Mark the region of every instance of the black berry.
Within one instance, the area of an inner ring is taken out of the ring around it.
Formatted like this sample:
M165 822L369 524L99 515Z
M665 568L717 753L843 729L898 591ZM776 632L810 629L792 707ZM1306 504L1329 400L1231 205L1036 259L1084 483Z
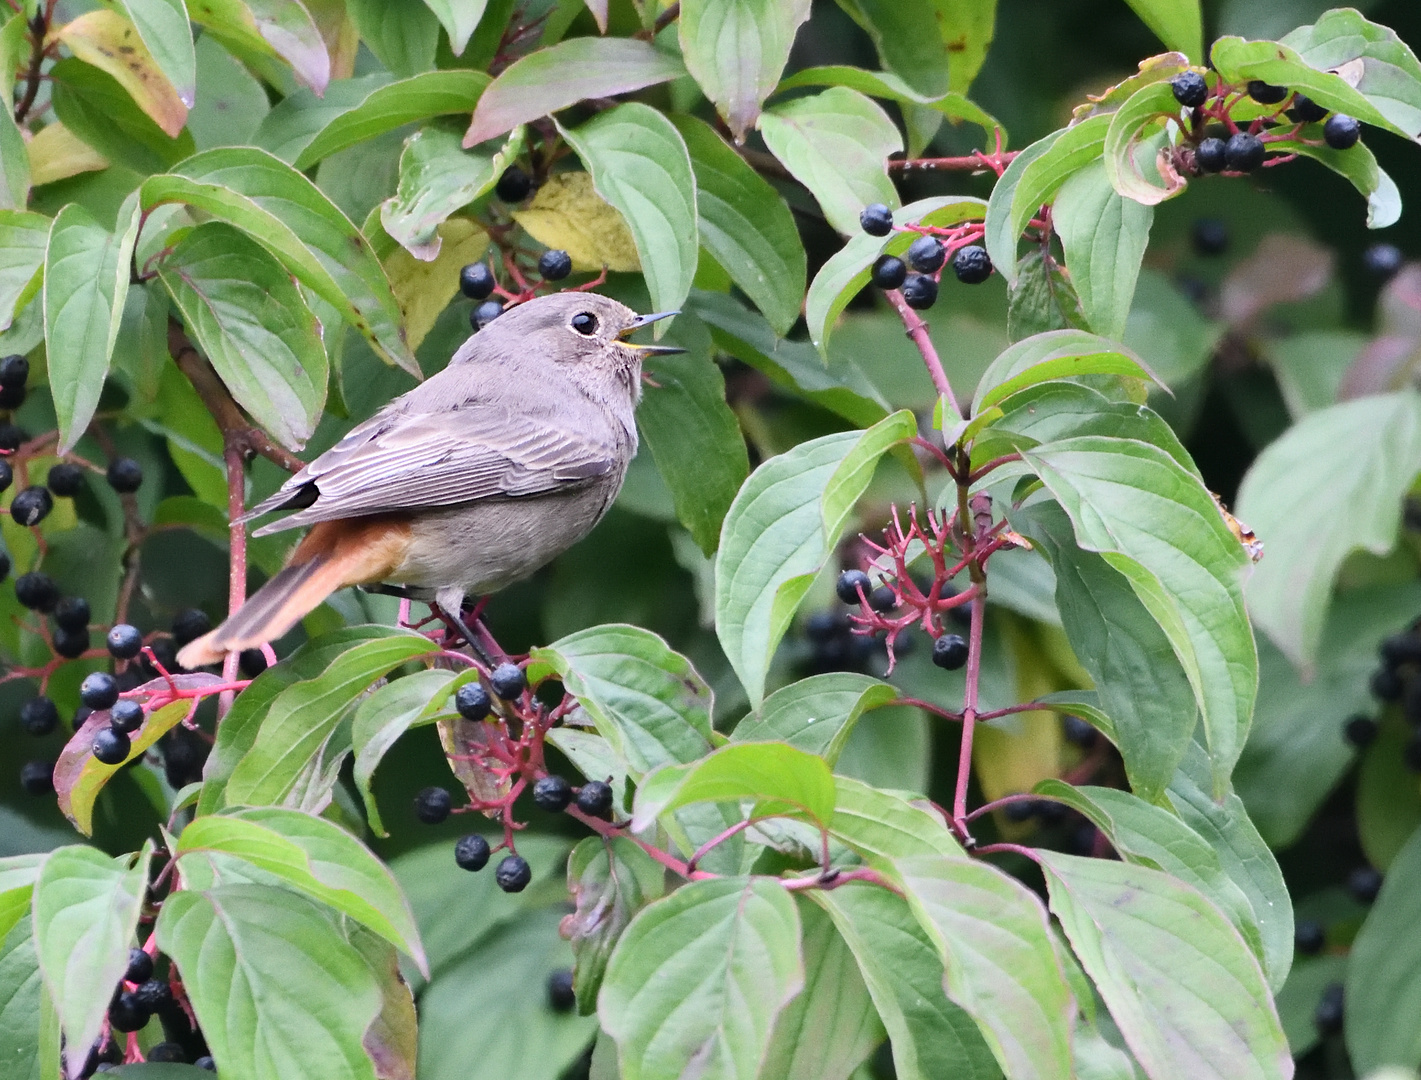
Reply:
M84 477L83 471L79 466L68 463L58 463L49 470L46 479L46 485L54 496L71 497L78 493L82 485Z
M860 570L846 570L840 576L836 584L836 594L843 603L851 605L857 605L861 603L860 592L865 598L871 590L871 582L867 574Z
M117 700L119 692L117 684L113 676L103 672L95 672L85 677L81 685L80 692L81 702L95 710L109 709Z
M1074 745L1084 748L1089 748L1095 744L1097 733L1094 727L1080 717L1065 715L1063 719L1063 733L1066 740Z
M1372 695L1384 703L1394 703L1400 700L1404 689L1404 683L1398 674L1389 668L1383 667L1374 671L1370 679L1369 686Z
M106 645L111 655L117 659L131 659L140 653L143 643L142 635L137 628L129 624L117 624L106 634Z
M568 1012L577 1004L574 991L573 972L568 969L560 969L552 972L549 976L547 984L547 994L549 1006L556 1012Z
M202 609L192 608L181 611L173 620L172 631L175 643L181 647L206 634L213 626L209 617Z
M933 278L920 274L911 274L907 279L901 289L901 295L908 306L916 310L925 310L932 307L938 297L938 284Z
M96 734L92 747L93 756L103 764L112 765L122 764L128 757L131 750L131 744L129 736L110 727L104 727Z
M8 460L0 459L0 491L8 490L13 482L13 470Z
M494 693L504 700L512 700L520 696L526 688L526 678L523 671L518 665L509 662L505 662L498 665L491 674L490 681Z
M57 708L52 700L45 696L39 696L28 700L22 705L19 714L20 722L26 733L37 737L47 735L55 729L58 723L59 716Z
M157 664L161 665L166 670L171 672L178 669L176 658L177 649L173 641L167 638L159 638L149 647Z
M1037 809L1039 804L1036 800L1024 799L1018 799L1005 805L1002 810L1003 814L1008 821L1019 824L1030 820L1036 816Z
M432 786L422 789L417 795L414 803L415 815L424 824L435 825L440 824L449 817L452 805L450 794L445 788Z
M1394 244L1378 242L1367 247L1363 253L1363 264L1368 273L1380 280L1385 281L1394 276L1402 266L1404 259L1402 251Z
M17 386L24 386L27 381L30 369L29 362L25 356L18 354L12 354L0 359L0 386L12 387Z
M22 788L28 795L39 796L46 795L53 791L53 775L54 763L46 760L33 760L24 764L20 771L20 783Z
M1198 254L1208 256L1220 255L1227 250L1229 243L1229 235L1227 227L1223 221L1212 218L1201 218L1194 222L1191 231L1193 246Z
M495 880L500 889L508 893L519 893L531 882L531 870L526 860L515 854L510 854L501 860L495 871Z
M136 492L142 484L143 472L139 463L131 458L123 457L112 460L106 471L106 478L113 490L121 494Z
M73 718L72 725L73 729L77 732L83 725L94 711L87 706L81 705L76 710Z
M1349 873L1347 881L1347 888L1357 900L1363 903L1372 903L1376 898L1382 885L1382 874L1374 868L1369 866L1356 867Z
M496 300L486 300L473 309L470 315L471 328L476 331L482 329L501 315L503 311L503 306L501 302Z
M533 786L532 795L535 804L541 809L551 812L561 812L569 805L573 797L572 790L566 779L557 775L548 775L537 780Z
M884 290L895 289L902 285L907 275L907 267L902 260L894 256L885 254L880 256L873 265L871 272L871 281L877 287Z
M937 237L929 235L917 237L910 246L907 253L907 261L912 268L922 273L929 274L936 272L944 263L946 256L945 248Z
M871 609L881 613L893 610L898 604L897 596L894 590L886 585L880 585L872 590L868 596L868 604Z
M120 699L113 704L110 709L110 724L115 730L125 733L131 733L143 725L145 713L143 707L138 703L130 699Z
M867 205L860 213L860 225L864 232L872 236L880 237L886 236L892 231L893 223L892 212L886 205L879 203Z
M17 524L32 527L40 524L53 508L53 499L47 487L34 485L19 492L14 496L10 510L12 518Z
M1261 80L1251 80L1247 86L1247 95L1260 104L1276 104L1281 102L1288 96L1288 91L1285 87L1269 84Z
M174 998L171 988L165 980L150 978L137 987L135 994L140 1004L152 1012L157 1012L173 1004Z
M59 599L59 589L51 577L39 571L32 571L18 577L15 582L16 597L21 605L32 610L47 612L53 610Z
M1324 928L1321 923L1310 919L1299 919L1295 925L1295 948L1297 952L1306 955L1314 955L1320 952L1324 946L1326 937Z
M479 682L471 682L463 685L455 692L455 707L460 716L469 721L482 721L490 715L492 708L492 701L487 691Z
M63 597L57 602L53 614L54 621L61 627L72 630L85 629L89 623L91 616L90 604L83 597Z
M805 622L805 633L808 640L817 643L823 643L836 639L847 626L846 621L834 612L815 612Z
M1199 168L1205 172L1216 173L1221 171L1227 166L1226 147L1224 140L1210 137L1205 139L1200 142L1195 152L1195 158Z
M129 961L124 977L125 981L136 984L146 983L152 977L154 968L152 957L145 950L138 948L131 948L129 952Z
M1252 172L1262 164L1265 156L1265 146L1257 137L1244 131L1239 131L1231 136L1225 144L1225 158L1228 169L1240 172Z
M266 657L260 648L244 649L239 654L239 669L247 678L255 678L267 669L268 665Z
M146 1060L153 1063L187 1063L187 1053L179 1043L164 1041L153 1046L147 1051Z
M529 194L532 188L532 182L528 175L517 164L508 168L499 179L494 192L500 200L506 203L521 203Z
M1208 85L1203 75L1193 71L1185 71L1171 80L1170 85L1174 96L1180 105L1192 108L1202 106L1208 98Z
M108 1015L110 1023L114 1030L121 1032L136 1032L147 1024L150 1014L138 1001L135 994L130 991L125 991L118 996L110 1007Z
M987 280L991 275L993 267L986 249L978 245L968 245L958 250L954 256L953 263L954 274L961 283L971 285L979 284Z
M479 262L465 265L461 270L459 279L460 289L464 296L473 300L484 300L491 294L495 285L494 275L487 264Z
M576 804L579 810L591 817L604 818L609 816L613 807L614 795L611 785L602 781L590 781L582 786L577 795Z
M25 401L27 394L27 389L24 385L14 386L0 385L0 409L11 410L19 408Z
M1298 122L1310 123L1322 121L1328 114L1329 110L1318 104L1301 93L1295 94L1289 113L1292 119Z
M572 272L572 261L567 251L558 249L551 249L543 253L539 258L538 269L540 276L546 281L557 281L566 278Z
M1336 1035L1342 1031L1344 1018L1344 996L1343 983L1333 982L1325 988L1314 1014L1314 1023L1320 1033L1326 1035Z
M0 550L0 581L7 577L11 569L11 562L8 554Z
M70 629L63 627L57 627L52 634L52 639L55 652L60 656L69 659L75 659L83 655L88 649L90 645L90 633L87 627L82 627L78 629Z
M1347 742L1358 749L1364 748L1374 742L1378 735L1379 727L1377 721L1369 717L1359 715L1351 718L1344 724L1343 731L1344 737Z
M0 423L0 450L15 451L27 440L28 436L22 429L12 423Z
M209 1055L205 1055L200 1057L193 1062L194 1067L215 1072L216 1068L214 1059Z
M1351 116L1338 113L1329 117L1324 125L1323 133L1326 144L1333 149L1344 150L1351 148L1359 141L1361 130L1360 122Z
M470 834L461 838L455 845L455 860L457 865L464 870L474 872L482 870L488 863L490 856L490 846L486 838L478 834Z
M935 665L947 670L957 670L964 666L967 660L969 650L967 641L961 636L956 634L944 634L933 641L932 660Z

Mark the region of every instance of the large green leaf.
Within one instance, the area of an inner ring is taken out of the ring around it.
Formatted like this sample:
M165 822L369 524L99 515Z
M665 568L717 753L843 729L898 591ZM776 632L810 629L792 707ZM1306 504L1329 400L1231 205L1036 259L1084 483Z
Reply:
M255 58L278 57L290 65L298 81L319 95L324 92L330 79L331 63L330 56L320 32L310 14L299 0L195 0L189 13L206 31L239 56L247 55Z
M24 136L7 110L6 116L0 118L0 209L11 211L23 210L27 204L31 185L31 166Z
M904 148L896 126L879 105L856 91L843 87L833 87L814 95L794 99L763 112L758 125L768 147L791 174L813 193L831 225L846 236L859 233L859 213L871 202L896 207L900 201L885 168L888 156Z
M1401 215L1402 203L1400 192L1395 182L1379 165L1374 154L1365 144L1359 143L1346 150L1336 150L1326 145L1308 141L1286 139L1270 144L1272 150L1297 154L1317 160L1352 183L1368 201L1367 228L1380 229L1395 224Z
M1186 186L1187 180L1171 168L1161 172L1159 156L1174 136L1179 105L1168 82L1161 79L1141 86L1111 115L1103 152L1104 168L1111 184L1121 196L1146 205L1155 205L1177 195Z
M256 1080L280 1080L297 1075L317 1075L330 1080L376 1080L376 1071L362 1041L382 1010L382 996L375 972L318 906L298 894L268 885L223 885L205 892L177 891L166 899L156 925L159 948L177 964L185 989L219 1071Z
M194 152L195 146L192 135L186 129L172 138L137 106L129 95L111 75L77 59L69 58L58 62L49 70L55 114L68 130L113 163L125 165L142 174L161 172Z
M1154 214L1153 207L1122 197L1110 184L1103 162L1092 162L1069 176L1054 198L1052 222L1065 250L1065 260L1089 325L1103 336L1118 339L1123 335Z
M395 81L387 72L376 72L352 78L333 80L320 97L308 89L301 89L287 95L262 118L255 133L249 142L270 152L284 161L292 163L320 133L366 101L374 91Z
M882 63L920 94L936 96L949 91L949 64L953 54L936 0L839 0L841 4L865 30L872 39Z
M42 215L19 210L0 210L0 330L9 329L16 315L39 290L51 223Z
M45 1073L40 1060L43 982L37 956L31 918L27 913L0 941L0 1062L0 1075L7 1080L43 1080Z
M692 1065L704 1080L729 1080L756 1075L767 1051L776 1017L803 986L804 973L799 941L800 925L794 901L779 883L764 878L721 878L693 882L642 910L627 928L608 966L597 1008L602 1027L617 1041L623 1080L651 1080L684 1075Z
M640 909L665 892L665 870L635 842L628 837L588 837L579 843L568 860L567 883L577 908L562 926L575 954L574 987L581 1014L588 1015L595 1012L597 998L608 961L625 928Z
M346 0L346 9L358 32L361 40L389 71L406 78L427 72L434 64L441 22L423 0Z
M1099 990L1130 1049L1152 1080L1252 1080L1256 1078L1292 1078L1293 1065L1264 976L1256 958L1224 915L1194 889L1158 871L1139 866L1041 851L1038 856L1046 875L1051 906L1081 962Z
M994 186L987 207L985 221L985 243L995 269L1011 284L1015 284L1018 243L1027 224L1073 172L1100 157L1110 118L1102 116L1088 119L1072 127L1051 133L1019 152Z
M7 934L29 912L33 888L45 859L45 854L24 854L0 859L0 938Z
M829 832L872 863L885 864L900 858L924 855L961 855L963 850L949 832L943 819L910 802L903 796L878 789L847 776L835 776L836 802Z
M452 670L429 669L415 672L376 689L360 702L352 718L352 746L355 757L353 776L363 801L371 830L382 836L387 835L377 808L372 788L373 774L380 761L404 732L415 726L434 722L439 712L446 704L456 676ZM476 671L460 679L461 683L477 677Z
M695 274L698 254L696 185L688 150L677 129L660 112L640 103L625 103L603 113L574 129L560 129L592 176L598 194L623 215L634 239L653 305L657 311L677 310L688 294Z
M1009 294L1007 318L1008 339L1016 343L1038 333L1069 328L1088 329L1074 285L1059 263L1045 248L1034 246L1016 264L1016 273Z
M980 416L1012 395L1041 383L1089 375L1114 375L1156 381L1141 359L1116 341L1083 331L1064 329L1034 335L1012 345L1001 353L984 371L974 392L972 411L975 416Z
M766 98L775 88L786 63L797 28L810 16L810 0L686 0L682 5L678 28L681 51L687 68L729 126L736 140L743 142L746 131L753 127Z
M1186 54L1196 63L1202 62L1204 55L1203 24L1200 0L1127 0L1130 6L1168 48Z
M119 5L133 24L157 67L172 85L183 105L191 110L196 100L196 57L188 12L184 0L119 0Z
M1256 568L1248 590L1249 610L1260 629L1298 666L1310 666L1316 658L1335 577L1348 554L1359 548L1381 555L1392 549L1401 524L1402 500L1421 468L1421 394L1407 390L1349 401L1309 414L1257 456L1239 488L1238 511L1266 543L1267 556ZM1347 446L1347 454L1334 453L1337 446Z
M873 677L849 672L833 672L813 676L777 690L764 701L758 710L742 719L731 735L732 742L780 741L820 756L833 768L862 713L893 702L899 696L896 688Z
M689 116L676 116L673 121L686 143L695 175L700 242L761 311L778 334L786 333L798 318L804 295L806 266L804 250L790 210L779 194L706 124Z
M830 821L835 808L835 783L824 759L780 742L732 744L720 748L699 761L682 765L667 765L646 776L637 789L632 826L633 832L643 832L663 813L700 802L755 802L754 816L788 815L801 816L822 827Z
M461 56L486 10L487 0L425 0L428 7L433 11L448 34L451 48L455 56Z
M1296 51L1299 58L1316 69L1328 71L1359 61L1361 70L1355 88L1380 112L1399 127L1414 134L1421 131L1421 64L1410 47L1392 29L1367 20L1356 9L1343 7L1325 12L1314 24L1297 28L1282 39L1282 44Z

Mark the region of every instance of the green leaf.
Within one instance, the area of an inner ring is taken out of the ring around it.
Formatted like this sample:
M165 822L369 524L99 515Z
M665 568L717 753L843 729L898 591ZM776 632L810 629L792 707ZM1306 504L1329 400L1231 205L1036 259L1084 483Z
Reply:
M1380 229L1395 224L1401 215L1402 203L1399 189L1390 176L1379 166L1373 153L1365 144L1359 143L1347 150L1336 150L1323 144L1290 140L1281 140L1270 145L1270 150L1291 152L1319 161L1335 172L1349 180L1368 201L1367 228Z
M455 56L462 56L464 50L483 16L488 0L425 0L426 5L433 11L448 35L451 48Z
M127 92L111 75L74 58L57 61L49 71L55 115L68 130L113 163L125 165L143 175L161 172L195 152L192 134L185 130L172 138L137 106Z
M803 987L804 975L799 943L799 920L793 899L779 883L761 878L722 878L692 882L642 910L627 928L607 968L598 1006L602 1028L617 1041L623 1080L683 1075L692 1065L704 1080L755 1076L766 1054L776 1016Z
M597 193L622 214L633 235L653 307L658 311L677 309L689 293L698 258L696 188L690 157L683 139L669 120L649 106L633 102L614 107L574 129L559 128L592 176Z
M595 1013L597 999L609 958L633 916L648 903L665 893L665 870L637 844L627 837L587 837L577 845L568 861L567 884L577 907L565 920L561 930L570 942L575 956L574 989L582 1015Z
M950 55L949 70L949 85L952 91L965 94L985 62L989 46L993 40L997 13L997 0L936 0L934 13L941 22Z
M1326 12L1312 25L1297 28L1282 39L1282 44L1296 51L1299 58L1314 68L1326 71L1360 60L1361 75L1354 87L1380 112L1404 131L1421 132L1421 64L1411 49L1392 29L1369 21L1353 8L1337 8Z
M805 987L781 1013L777 1020L760 1076L780 1080L846 1080L883 1039L885 1033L851 950L825 911L804 897L795 899L802 929L801 949L804 957Z
M1238 512L1265 539L1267 556L1255 569L1248 591L1249 611L1258 626L1294 664L1306 668L1315 661L1334 581L1348 553L1360 548L1381 555L1393 549L1401 522L1402 500L1421 468L1421 394L1407 390L1344 402L1306 416L1260 453L1239 486ZM1347 454L1334 453L1339 444L1347 446Z
M765 316L777 333L787 333L799 316L804 296L806 270L805 253L792 216L784 199L706 124L689 116L677 116L672 119L688 148L696 181L700 241Z
M948 91L950 64L953 54L936 0L840 0L840 4L869 35L883 64L919 93L926 96L938 96Z
M391 872L359 840L326 819L293 810L269 807L234 811L230 814L196 818L180 834L177 857L194 852L217 853L238 858L278 877L297 890L353 918L413 958L423 972L428 970L412 912Z
M798 27L810 16L810 0L685 0L678 22L679 43L687 68L729 126L736 141L743 143L746 131L753 127L766 98L774 91L785 66Z
M873 72L850 66L833 65L805 68L800 70L782 80L779 87L781 91L803 86L844 86L869 96L891 100L910 106L919 106L939 113L955 123L966 121L979 126L989 135L1000 133L1005 144L1006 131L997 120L959 92L950 91L940 96L921 95L897 75L886 72ZM961 65L949 66L949 80L956 84ZM956 6L960 0L936 0L939 6ZM927 144L914 148L910 140L909 155L916 156ZM979 11L986 5L978 4Z
M140 223L135 209L126 219L121 215L117 231L106 230L80 204L72 203L62 208L51 225L45 256L43 295L46 349L50 359L50 381L60 433L60 453L68 452L82 436L96 408L119 330L130 277L130 262Z
M118 0L119 5L133 24L157 67L172 85L183 105L191 110L196 100L196 57L188 13L184 0Z
M27 19L22 9L11 13L0 28L0 69L16 73L30 55L31 43L28 33ZM12 115L15 105L14 97L15 81L3 78L0 82L0 100Z
M1132 440L1080 435L1023 451L1023 458L1070 515L1080 547L1102 553L1109 564L1128 578L1133 589L1167 635L1188 676L1203 718L1214 769L1214 794L1219 797L1245 740L1257 687L1257 656L1242 596L1241 572L1249 558L1202 483L1164 450Z
M973 1017L1009 1080L1071 1075L1071 1030L1076 1011L1074 999L1056 958L1046 912L1038 899L1024 885L992 866L965 856L925 855L896 859L894 866L915 916L936 946L946 968L945 987L950 998Z
M0 329L9 329L18 313L39 290L51 223L43 215L17 210L0 210Z
M32 909L35 945L46 988L59 1015L66 1043L72 1047L89 1047L98 1037L115 988L127 967L129 947L134 935L147 885L148 866L152 849L150 842L139 855L116 860L91 847L77 845L59 848L49 854L35 883Z
M1169 82L1161 80L1146 84L1132 94L1111 117L1103 152L1105 170L1111 184L1121 196L1145 205L1155 205L1176 195L1186 186L1186 178L1170 170L1167 175L1161 172L1157 158L1169 137L1167 123L1176 120L1180 109Z
M322 415L328 379L327 358L318 323L282 265L252 238L224 221L208 222L187 233L159 263L158 273L181 314L185 328L209 359L237 402L282 445L301 450Z
M462 144L468 148L523 124L558 111L587 98L609 97L665 82L686 73L679 60L648 43L628 38L581 37L570 39L520 58L498 75L482 95Z
M165 900L156 926L159 948L177 964L187 994L219 1071L256 1080L303 1074L337 1080L375 1080L376 1072L362 1042L382 1009L381 990L374 971L317 905L294 893L267 885L226 885L204 892L176 891Z
M260 58L278 57L290 65L298 81L318 94L323 94L330 79L330 55L313 19L299 0L195 0L189 13L207 32L239 56L247 54Z
M0 943L0 1059L5 1062L4 1080L39 1080L46 1075L40 1059L43 982L37 957L31 917L26 912L17 924L9 930ZM49 1072L50 1077L57 1074L57 1069Z
M457 132L445 125L430 125L409 137L400 156L400 179L395 194L381 203L380 218L383 229L416 257L427 262L435 258L441 246L438 228L451 214L492 189L503 172L523 149L523 131L518 128L498 149L488 152L462 150Z
M869 203L882 203L894 208L899 205L897 192L885 169L888 156L903 149L900 133L883 109L866 96L844 87L834 87L811 96L797 98L763 112L757 125L772 153L796 179L813 193L830 224L842 234L853 236L860 232L858 216Z
M1301 958L1290 974L1288 982L1277 995L1276 1004L1284 1031L1295 1059L1303 1057L1322 1041L1322 1036L1313 1019L1324 992L1331 983L1343 983L1348 965L1348 956L1338 954L1330 954L1309 958Z
M1069 328L1088 329L1073 285L1056 260L1038 247L1031 250L1017 262L1015 280L1009 294L1007 324L1009 341L1017 342L1038 333Z
M1152 1080L1291 1078L1293 1065L1266 982L1257 961L1226 917L1192 888L1156 870L1103 860L1087 859L1041 850L1037 852L1047 880L1052 912L1058 916L1074 951L1095 983L1129 1047Z
M421 0L346 0L346 9L363 42L388 70L403 78L415 76L433 67L437 48L440 23L432 10Z
M27 204L31 183L31 168L25 140L14 120L8 113L0 120L0 209L11 211L23 211Z
M430 71L376 88L358 104L330 120L297 155L293 162L295 168L305 170L334 153L410 123L443 115L471 112L490 80L485 73L465 70Z
M244 145L253 142L256 131L271 110L263 84L212 37L204 35L196 44L197 69L200 74L197 86L197 99L188 116L188 125L198 149L205 150L219 146Z
M384 636L350 646L332 659L320 674L280 689L264 714L255 741L234 769L226 786L225 797L228 805L267 805L280 803L297 782L304 768L315 758L341 719L369 685L398 665L437 651L437 647L421 634L385 628Z
M831 672L800 680L772 693L755 712L742 719L731 735L732 742L783 742L823 758L831 768L835 765L856 724L865 712L893 702L899 694L895 687L869 676L848 672Z
M632 830L641 833L664 813L699 802L729 802L756 801L754 816L802 816L823 827L833 815L835 800L834 780L824 759L782 743L742 743L722 747L699 761L678 766L667 765L646 776L637 788Z
M373 91L394 81L387 72L378 72L353 78L333 80L320 98L309 89L298 90L286 96L272 108L262 120L250 142L292 164L318 134L369 98Z
M369 340L379 355L417 375L418 367L404 340L399 309L384 271L368 242L338 208L304 175L262 150L244 147L209 150L188 159L173 174L151 178L140 188L143 211L168 202L185 203L242 229L269 250L299 281L333 306Z
M835 776L836 802L829 832L870 861L879 864L902 857L924 855L960 855L962 850L942 819L897 795L844 776Z
M24 854L0 859L0 939L8 934L28 913L34 886L45 858L45 854Z
M1123 336L1154 214L1153 207L1120 196L1110 184L1103 162L1093 162L1069 176L1055 196L1052 221L1065 249L1065 260L1088 323L1104 336L1118 339Z
M376 689L360 702L352 719L352 743L355 756L353 776L363 801L369 826L379 837L387 834L379 815L372 788L373 774L380 761L402 735L412 727L433 722L438 710L444 707L449 693L454 689L455 672L441 669L429 669L415 672Z
M769 663L801 600L836 544L849 509L866 488L878 457L892 445L916 434L916 422L906 410L886 418L867 431L838 433L803 443L761 465L747 480L726 516L716 560L716 627L718 638L755 707L762 700Z
M1041 333L1017 342L1002 352L982 374L973 398L973 416L979 416L1014 394L1044 382L1089 375L1109 374L1159 382L1138 356L1117 342L1088 332L1067 329Z
M1199 0L1125 0L1151 30L1168 48L1185 54L1197 63L1202 62L1204 55L1202 12Z
M964 1080L996 1080L1002 1075L990 1050L973 1020L944 994L945 971L940 953L903 898L878 886L853 882L830 891L814 890L808 898L827 911L852 954L887 1033L898 1080L935 1080L941 1076Z

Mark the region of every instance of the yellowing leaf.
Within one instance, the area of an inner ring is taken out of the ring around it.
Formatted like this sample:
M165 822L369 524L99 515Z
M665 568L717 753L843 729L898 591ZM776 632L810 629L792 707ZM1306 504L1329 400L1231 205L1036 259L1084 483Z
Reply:
M397 248L383 264L402 313L408 344L412 351L417 348L458 289L459 268L483 257L488 245L488 234L467 218L450 218L437 227L441 243L438 256L431 262L418 260L403 248Z
M514 212L513 217L534 239L550 248L559 248L568 251L576 271L599 271L605 266L610 271L633 272L641 269L633 238L622 216L595 192L591 175L585 172L565 172L553 175L540 187L528 209Z
M61 123L55 122L45 127L28 142L27 149L30 165L32 186L36 187L87 172L105 169L110 165L105 157L82 141Z
M56 31L56 37L69 47L75 57L104 71L116 79L141 109L171 137L177 137L185 125L188 111L172 85L159 69L133 24L117 12L101 9L79 17Z

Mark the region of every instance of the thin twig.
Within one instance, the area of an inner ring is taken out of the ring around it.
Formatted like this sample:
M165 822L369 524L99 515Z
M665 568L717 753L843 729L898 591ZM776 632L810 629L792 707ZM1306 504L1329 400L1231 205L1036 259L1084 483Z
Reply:
M247 561L246 530L242 517L245 506L245 465L241 449L230 440L224 450L224 462L227 472L229 528L229 585L228 618L236 614L245 602ZM223 660L223 680L230 683L236 679L239 662L239 653L231 650ZM219 720L229 712L235 699L233 691L225 691L219 696L218 713Z
M927 326L915 310L908 306L899 290L889 290L885 295L904 323L907 335L919 349L938 394L944 398L959 417L961 412L935 347L929 335Z
M44 14L38 12L29 25L32 41L32 49L29 67L27 71L25 92L21 100L15 107L14 117L16 124L23 123L36 99L41 82L41 69L45 54L45 39L47 32L47 20Z

